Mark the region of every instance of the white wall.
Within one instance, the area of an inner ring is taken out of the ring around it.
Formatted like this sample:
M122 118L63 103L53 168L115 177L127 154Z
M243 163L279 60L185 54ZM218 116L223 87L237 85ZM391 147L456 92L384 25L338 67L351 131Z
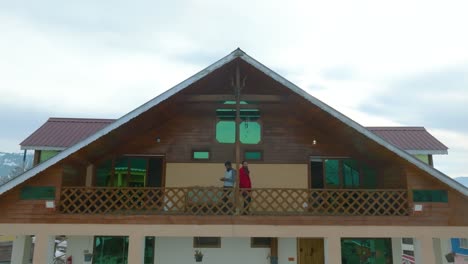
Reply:
M72 256L73 264L88 264L92 262L85 262L84 259L84 250L88 250L91 254L93 250L93 237L89 236L68 236L67 239L67 248L66 253L67 259L70 255Z
M250 238L221 238L221 248L200 248L204 255L202 264L217 264L221 263L226 264L268 264L269 262L268 256L270 252L270 248L250 248ZM171 264L175 263L180 264L190 263L191 264L195 263L194 257L193 238L191 237L177 238L161 237L157 237L155 241L155 263L160 264Z
M296 264L297 262L297 238L278 238L278 260L279 264ZM295 259L292 261L288 261L289 257Z

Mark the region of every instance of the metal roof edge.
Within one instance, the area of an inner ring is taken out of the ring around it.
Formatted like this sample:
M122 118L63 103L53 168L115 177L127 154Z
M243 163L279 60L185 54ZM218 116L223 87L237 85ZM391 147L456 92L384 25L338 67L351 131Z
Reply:
M207 67L185 80L159 95L118 119L104 128L61 152L48 160L43 162L0 186L0 195L20 184L72 154L98 139L124 124L128 122L142 113L157 105L163 101L167 100L168 98L206 76L217 69L246 53L237 48L236 50Z
M407 152L411 154L412 155L444 155L448 154L448 150L404 150Z
M258 69L270 77L304 98L328 113L365 136L383 146L409 162L413 164L422 170L428 173L462 194L468 197L468 188L441 172L421 161L413 156L381 138L363 126L321 101L306 92L291 82L254 59L248 55L244 53L240 58Z

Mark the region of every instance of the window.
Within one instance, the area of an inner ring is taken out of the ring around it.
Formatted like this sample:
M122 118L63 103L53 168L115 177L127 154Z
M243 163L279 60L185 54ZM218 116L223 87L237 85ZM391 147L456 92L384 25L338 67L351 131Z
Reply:
M129 240L127 236L97 236L94 238L93 263L96 264L119 263L128 263L128 248Z
M389 263L393 263L392 254L391 239L387 238L346 238L341 240L341 252L343 263L364 263L368 264Z
M463 248L468 249L468 239L466 238L460 238L460 247Z
M271 238L269 237L252 237L251 240L251 247L254 248L270 248L271 246Z
M193 247L196 248L220 248L221 246L221 238L219 237L194 237L193 240Z
M239 134L240 142L244 144L258 144L261 140L261 124L257 121L260 117L260 109L239 109L241 121L239 125ZM216 125L216 140L220 143L235 143L236 137L236 109L217 109L216 114L218 121ZM229 105L236 103L232 101L226 101L224 104ZM241 104L249 104L246 102L241 102Z
M97 165L95 177L96 177L96 186L103 187L162 187L164 158L160 157L136 157L124 156L113 160L107 160Z
M20 198L20 199L25 200L55 200L55 187L51 186L26 186L21 189Z
M416 202L432 202L447 203L448 201L448 195L446 190L413 190L413 201Z
M208 151L192 151L192 159L197 160L209 160L210 158L210 152Z
M249 161L252 160L262 160L262 152L260 151L245 151L244 154L244 159Z
M155 243L155 237L152 237L149 236L145 237L144 259L144 264L154 264Z
M40 158L39 162L41 163L53 157L59 153L61 151L49 150L41 150L40 153Z
M258 144L261 140L261 127L259 123L255 121L244 121L240 123L240 142L244 144Z
M310 188L366 188L371 189L376 187L376 171L365 164L349 158L322 158L312 158L310 164Z
M219 121L216 125L216 138L219 143L235 143L236 136L235 123L234 121Z

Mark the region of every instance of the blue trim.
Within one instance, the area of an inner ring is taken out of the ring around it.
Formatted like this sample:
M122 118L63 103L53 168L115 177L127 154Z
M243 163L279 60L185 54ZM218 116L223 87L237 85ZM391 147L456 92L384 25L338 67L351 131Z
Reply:
M460 245L460 238L452 238L451 241L452 247L452 251L457 254L460 254L468 256L468 249L466 248L461 248Z

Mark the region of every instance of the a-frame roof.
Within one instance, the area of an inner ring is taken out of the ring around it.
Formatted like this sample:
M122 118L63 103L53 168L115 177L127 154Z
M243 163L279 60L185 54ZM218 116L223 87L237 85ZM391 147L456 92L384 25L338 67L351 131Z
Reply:
M241 50L236 48L236 50L189 78L151 100L95 133L85 139L66 149L55 156L18 176L0 187L0 195L41 172L95 141L125 124L179 92L218 69L231 62L236 59L242 60L305 99L361 134L404 159L466 196L468 196L468 188L467 188L446 175L422 162L408 153L389 143L354 121L311 95L273 71L251 57Z

